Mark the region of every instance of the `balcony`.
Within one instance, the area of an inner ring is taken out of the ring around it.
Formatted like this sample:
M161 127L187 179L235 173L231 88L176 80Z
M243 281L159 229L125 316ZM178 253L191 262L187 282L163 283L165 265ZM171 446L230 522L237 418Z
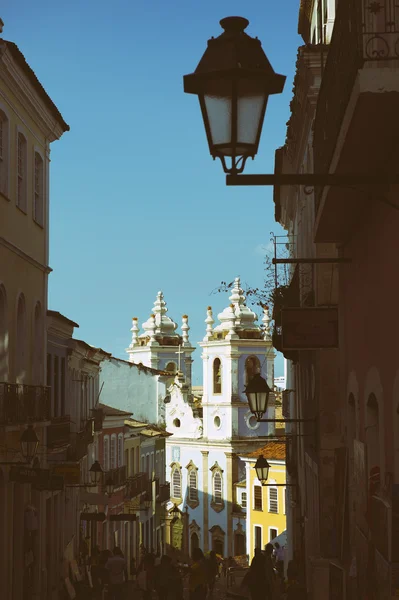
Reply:
M51 420L51 424L47 428L47 448L54 448L63 446L69 443L70 439L70 415L65 415L60 417L53 417Z
M314 167L316 173L382 173L392 150L389 142L399 136L399 123L397 117L397 109L399 98L399 79L397 75L399 60L399 5L393 0L381 0L374 2L367 0L341 0L337 5L337 12L317 104L314 132ZM334 187L316 190L316 219L315 242L345 242L350 236L356 223L367 209L367 193L357 194L353 188Z
M104 473L103 479L103 483L104 493L106 492L106 481L110 478L112 479L114 490L116 490L126 485L126 466L122 466L117 468L112 469Z
M85 424L82 430L75 434L71 436L71 445L68 451L68 461L78 461L87 455L88 450L88 446L94 441L94 419L88 419Z
M50 418L50 387L7 383L0 383L0 425L14 425L32 422L48 421Z
M170 483L168 482L164 484L160 484L159 489L157 500L160 503L164 503L169 501L170 499Z
M140 495L148 490L148 473L142 472L128 478L126 484L126 499L133 499Z

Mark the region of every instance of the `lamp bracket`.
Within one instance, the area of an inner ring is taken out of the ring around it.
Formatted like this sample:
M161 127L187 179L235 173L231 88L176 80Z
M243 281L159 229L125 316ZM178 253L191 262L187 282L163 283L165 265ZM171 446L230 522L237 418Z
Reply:
M226 174L226 186L289 186L296 185L316 187L333 186L375 185L399 185L399 174L388 173L375 175L371 174L360 174L348 173L344 174L336 173L326 173L286 174L277 173L273 174L260 174L246 175Z

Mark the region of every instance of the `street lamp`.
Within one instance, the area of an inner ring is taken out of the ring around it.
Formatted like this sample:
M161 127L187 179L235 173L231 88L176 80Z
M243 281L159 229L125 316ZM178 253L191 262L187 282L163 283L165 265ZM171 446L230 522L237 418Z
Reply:
M111 497L114 491L114 484L113 480L111 476L109 476L106 481L105 483L106 489L106 494L110 497Z
M20 440L22 456L29 465L33 461L36 455L39 443L39 440L31 424L29 424L22 434Z
M258 373L256 373L245 388L245 393L247 397L250 410L259 421L267 410L270 391L271 391L265 379Z
M235 16L222 19L220 24L224 31L219 37L208 40L208 46L194 73L184 76L184 92L197 95L199 100L210 152L213 158L217 157L221 160L224 171L227 175L226 182L228 186L253 185L271 186L278 185L300 185L309 187L324 186L339 186L399 184L399 175L392 172L375 175L371 173L281 173L241 175L244 170L246 161L249 157L254 158L257 152L269 95L282 93L286 77L275 73L261 46L260 40L251 37L244 32L249 23L247 19ZM229 168L225 162L228 157L232 161Z
M255 464L255 468L257 475L258 480L260 481L262 485L265 485L267 481L269 473L270 466L266 459L265 459L263 455L262 455L260 456L259 456Z
M283 92L286 77L275 73L261 46L260 40L251 37L244 32L249 23L246 18L234 16L221 19L220 24L224 31L219 37L208 40L208 46L194 73L184 76L184 91L198 96L204 122L210 153L214 159L219 158L226 173L236 175L243 172L248 157L254 158L257 152L269 95ZM226 159L230 159L231 167L227 166Z
M98 485L100 483L102 475L103 475L103 470L99 462L96 460L93 464L89 470L92 484L94 485Z

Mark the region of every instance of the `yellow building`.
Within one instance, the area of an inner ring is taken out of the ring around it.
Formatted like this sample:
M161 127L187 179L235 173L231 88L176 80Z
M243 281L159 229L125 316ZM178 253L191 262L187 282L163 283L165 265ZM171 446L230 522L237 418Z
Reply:
M263 549L267 543L286 530L286 517L285 486L286 478L285 455L285 443L270 441L263 447L253 452L241 456L246 465L246 489L245 493L246 517L246 546L249 559L252 560L255 548L258 547ZM257 477L255 468L256 459L262 455L266 458L270 466L267 486L262 486Z
M51 412L49 389L46 385L46 325L48 276L51 270L49 266L49 188L50 144L61 137L69 127L16 45L0 37L0 460L3 464L0 468L0 577L2 584L1 598L5 600L27 597L28 590L38 598L43 598L46 555L51 557L52 547L47 548L43 542L51 514L58 508L46 494L33 485L24 472L14 468L10 477L10 467L3 463L21 461L20 437L29 422L33 426L40 443L40 467L46 468L46 428L50 424ZM3 25L0 18L0 34Z

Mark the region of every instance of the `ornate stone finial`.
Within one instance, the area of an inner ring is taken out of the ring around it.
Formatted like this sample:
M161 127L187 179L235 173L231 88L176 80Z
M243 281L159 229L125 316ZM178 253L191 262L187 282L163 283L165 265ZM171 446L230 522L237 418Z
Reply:
M234 304L230 304L230 306L226 309L225 309L224 313L226 320L226 324L228 328L228 333L226 337L227 340L236 339L240 338L239 337L236 332L236 319L234 309Z
M183 346L189 346L189 339L188 332L190 328L188 324L188 315L183 315L182 318L182 326L181 326L183 342Z
M208 341L212 339L213 337L213 325L215 322L213 318L212 307L208 305L207 310L207 318L205 319L206 327L206 334L204 338L203 339L204 341Z
M269 308L268 306L264 306L263 309L264 313L262 319L262 321L264 325L264 340L271 340L270 321L271 321L270 317Z
M138 318L133 316L132 321L132 329L131 327L132 335L132 340L130 346L131 347L137 346L139 342L138 337L139 330L138 323Z
M148 345L152 346L156 345L159 345L156 339L156 325L155 316L156 315L152 314L150 316L148 330L150 336L150 340Z

